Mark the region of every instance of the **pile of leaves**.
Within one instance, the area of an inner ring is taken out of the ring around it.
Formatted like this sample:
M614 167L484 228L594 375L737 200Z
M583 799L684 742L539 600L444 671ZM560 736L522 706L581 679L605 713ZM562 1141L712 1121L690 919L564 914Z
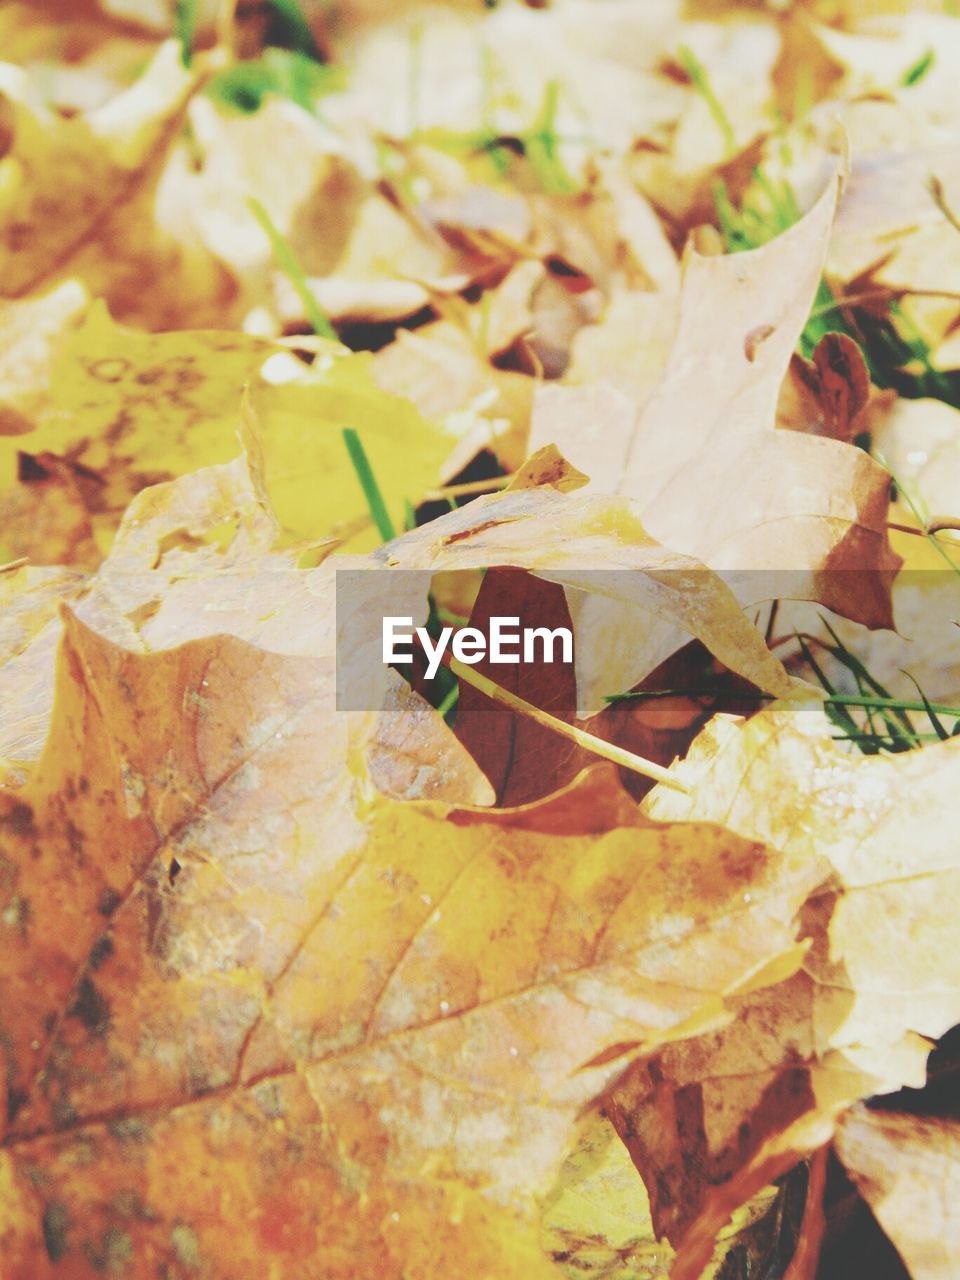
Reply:
M5 1280L318 1280L950 1278L960 1275L960 866L952 801L960 787L957 525L960 514L960 111L954 85L960 22L949 0L556 0L551 4L353 0L7 0L0 8L0 567L0 1272ZM389 601L421 626L487 626L494 615L574 629L573 663L460 666L434 683L369 658L368 710L338 710L338 646Z

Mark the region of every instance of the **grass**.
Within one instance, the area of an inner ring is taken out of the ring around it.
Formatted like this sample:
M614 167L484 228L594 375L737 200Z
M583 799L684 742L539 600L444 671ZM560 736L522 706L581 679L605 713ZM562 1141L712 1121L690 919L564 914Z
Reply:
M421 141L438 149L459 155L483 155L488 158L497 176L508 177L513 154L523 155L540 189L549 194L573 194L580 190L580 185L566 167L560 155L560 148L563 143L578 140L569 138L559 133L556 126L561 87L557 81L551 81L546 87L541 105L530 129L507 135L498 131L493 124L488 103L484 108L484 122L479 129L463 131L434 128L422 131L418 136ZM484 77L489 84L489 63Z
M935 51L929 47L904 73L901 79L901 86L910 87L919 83L927 74L935 63Z
M929 740L943 740L960 735L960 708L930 702L917 685L920 696L915 700L868 694L847 695L833 691L810 705L820 706L841 732L837 736L838 740L854 741L865 754L876 754L881 750L900 752L914 748ZM721 688L700 687L689 689L673 689L630 692L607 696L606 701L611 704L632 700L653 700L680 697L686 698L721 697L730 692ZM811 668L825 688L833 688L821 667L814 659L808 643L798 636L798 641ZM924 712L935 729L932 734L917 731L908 720L904 724L905 712ZM866 711L869 726L862 728L849 713L851 708ZM772 701L772 696L756 690L751 696L739 690L736 697L753 696L759 701ZM939 717L954 717L953 727L948 730ZM884 718L888 728L884 730L878 727L875 718L879 714Z
M286 45L312 58L319 58L319 52L310 27L298 0L269 0L281 28L279 39Z
M547 83L541 108L531 130L523 135L522 141L527 160L540 186L549 194L569 194L578 190L578 184L566 169L559 155L560 137L556 130L556 119L559 106L560 84L554 80Z
M896 697L869 671L864 662L845 645L826 617L820 616L830 640L804 633L795 632L793 637L803 660L825 693L813 705L821 707L838 732L837 739L853 742L864 754L899 753L919 747L926 741L943 740L960 735L960 707L932 702L909 672L902 672L917 688L917 699ZM675 688L659 690L626 692L606 697L608 703L672 698L729 697L731 691L720 686L706 686L689 689ZM814 651L819 650L848 671L858 692L848 693L838 690ZM910 717L910 712L926 714L934 732L918 731ZM773 696L758 690L746 691L738 688L736 698L752 697L759 701L773 701ZM864 713L865 724L853 715L854 710ZM949 728L943 722L944 716L954 722Z
M207 96L239 113L252 114L261 108L266 98L273 96L287 98L306 111L314 113L317 98L342 87L344 79L342 69L319 63L301 51L269 47L258 59L238 62L215 75L205 88Z
M302 267L291 244L274 225L262 203L250 196L247 201L248 206L269 239L275 260L289 280L302 304L307 319L316 335L337 341L337 334L309 286Z
M886 318L857 310L856 305L836 296L826 279L821 279L811 312L798 345L799 353L809 360L819 340L829 332L841 332L858 343L873 383L880 388L893 388L905 398L933 397L960 409L960 378L936 368L929 344L892 292ZM735 207L722 179L713 188L716 221L729 254L760 248L795 223L802 214L789 180L775 181L760 167L753 170L753 185L739 208Z
M181 59L184 66L189 67L192 61L193 44L195 39L198 17L199 0L176 0L174 16L174 34L181 46Z
M694 87L704 100L712 117L723 137L725 154L728 160L737 153L737 142L731 122L721 102L712 87L705 69L687 45L681 45L678 51L678 60Z
M345 446L364 494L371 517L384 542L392 541L397 535L372 468L357 431L351 427L343 427L342 435Z

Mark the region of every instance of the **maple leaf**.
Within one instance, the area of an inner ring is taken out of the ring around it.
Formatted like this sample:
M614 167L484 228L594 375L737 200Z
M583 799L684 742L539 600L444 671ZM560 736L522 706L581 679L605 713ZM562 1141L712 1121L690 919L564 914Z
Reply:
M811 943L801 972L782 985L744 997L731 1027L665 1051L650 1064L640 1065L615 1095L617 1125L651 1191L655 1222L678 1248L677 1276L698 1277L718 1228L735 1208L807 1153L829 1142L841 1113L864 1097L922 1083L930 1042L960 1020L960 978L946 954L960 882L952 840L935 801L959 766L954 743L901 760L845 756L824 734L819 711L783 711L773 706L747 723L717 716L698 738L679 770L691 788L682 798L659 787L644 802L648 812L661 818L719 819L729 829L790 853L827 858L834 870L831 879L805 907L802 933ZM695 1148L689 1145L692 1117L703 1137Z
M914 1280L945 1280L956 1273L960 1252L960 1240L955 1207L960 1200L960 1127L955 1121L872 1110L860 1107L842 1117L836 1145L840 1159L906 1263Z
M917 1280L956 1271L956 1124L927 1115L945 1099L960 983L954 938L960 881L948 814L958 740L897 755L836 744L784 638L797 626L830 699L882 692L880 717L917 715L910 747L951 732L956 672L950 527L957 517L958 197L951 54L960 28L945 14L891 14L888 0L794 6L569 0L550 6L344 0L333 22L321 0L260 4L14 0L1 14L0 130L0 523L0 757L0 1063L0 1253L4 1280L383 1276L388 1280L773 1274L804 1280L831 1266L831 1202L840 1162ZM383 616L426 622L572 626L574 662L453 665L461 685L440 702L414 661L409 685L381 661ZM644 695L581 719L644 677ZM848 178L834 219L838 150ZM842 614L824 631L810 601ZM764 639L755 603L775 598ZM344 711L351 680L366 710Z
M572 463L590 472L595 490L631 495L650 534L677 551L696 556L718 571L725 571L744 605L773 594L814 599L873 627L893 625L888 593L900 561L888 545L885 522L888 499L887 474L865 454L841 442L773 430L777 395L819 281L834 202L833 187L799 224L764 247L722 259L687 254L677 336L661 382L638 416L622 393L600 388L546 388L538 394L531 431L531 447L555 442ZM601 639L590 645L594 662L628 689L653 668L634 658L618 659ZM592 711L599 708L595 675L584 698Z
M4 63L0 87L12 116L11 149L3 158L6 179L0 215L0 270L5 297L18 297L48 281L83 271L85 265L101 270L117 247L110 242L118 224L117 209L134 196L141 200L180 118L182 110L196 83L196 74L182 67L178 45L172 41L162 45L145 73L137 83L105 104L68 120L44 107L26 72Z
M335 556L315 570L297 570L287 553L267 551L278 531L252 473L232 553L202 540L243 492L243 461L144 492L81 609L141 650L119 647L66 613L52 722L43 754L23 787L0 797L11 957L1 982L9 1118L2 1155L4 1250L15 1275L92 1274L112 1252L182 1264L185 1250L213 1277L274 1259L292 1274L447 1274L455 1256L502 1275L550 1274L539 1250L536 1193L553 1179L576 1115L622 1069L624 1054L723 1020L728 995L799 963L794 914L824 873L811 859L768 858L762 846L706 824L652 824L614 803L615 819L598 834L598 805L588 806L585 832L575 796L501 815L376 797L361 765L373 717L335 714L330 597ZM303 635L291 623L294 601L312 597L319 619L301 613ZM157 556L168 532L187 527L192 540ZM285 601L278 618L262 613L270 595Z
M310 370L290 352L270 342L234 332L144 334L115 325L98 304L58 353L48 380L24 369L20 388L39 406L33 429L0 442L0 499L9 508L17 502L22 456L49 454L68 460L70 473L80 468L92 491L72 503L102 552L130 499L143 487L235 455L238 399L245 383L262 426L266 484L287 534L307 540L339 532L355 547L374 544L363 495L342 440L342 423L349 422L361 433L364 447L383 482L389 511L399 525L404 500L415 501L437 477L457 438L423 420L409 404L378 389L370 375L368 355L353 355L331 344L322 369ZM51 546L25 521L23 534L36 540L24 547L11 521L7 555L31 554L38 561L77 559L68 537ZM58 490L47 518L57 516L65 505ZM52 505L40 495L34 510Z
M373 552L374 562L397 568L441 570L468 569L498 565L529 569L582 595L595 595L617 617L609 603L630 606L636 627L618 639L640 665L663 644L663 631L673 634L679 626L687 636L698 638L726 665L769 692L785 697L795 685L745 616L732 592L700 562L659 545L648 535L640 521L637 504L625 498L538 488L485 496ZM596 678L594 636L577 648L578 688ZM582 654L587 653L585 670L580 667ZM601 611L600 626L608 622Z

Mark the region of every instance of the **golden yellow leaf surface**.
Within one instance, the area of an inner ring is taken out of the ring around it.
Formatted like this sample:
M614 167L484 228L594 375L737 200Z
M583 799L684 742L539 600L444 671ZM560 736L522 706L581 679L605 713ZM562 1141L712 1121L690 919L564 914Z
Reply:
M261 643L208 634L184 645L138 653L114 645L68 615L58 663L57 698L45 750L26 786L3 798L4 865L12 868L3 916L12 946L2 1005L9 1090L4 1156L4 1250L15 1275L95 1274L98 1259L119 1248L139 1268L149 1257L174 1264L187 1244L211 1277L266 1263L295 1275L356 1273L444 1275L457 1255L485 1274L550 1274L539 1250L536 1193L553 1178L576 1114L621 1068L624 1054L725 1019L724 997L797 956L795 912L824 874L816 862L768 857L762 846L708 825L663 826L639 819L581 836L566 807L560 832L548 805L502 816L377 798L360 763L370 717L334 716L331 638L305 655ZM115 627L127 602L113 580ZM168 731L144 731L172 713ZM39 1199L31 1171L43 1169Z
M16 297L74 269L92 244L101 258L109 258L110 246L102 237L117 206L139 195L140 186L163 153L197 78L182 66L177 45L169 41L159 49L147 73L130 88L99 107L67 120L45 107L28 74L11 64L3 64L0 91L11 118L12 146L0 161L0 271L3 296Z
M261 424L267 487L283 527L291 538L309 540L340 533L354 548L375 545L362 493L341 436L344 425L357 430L373 467L384 477L388 510L401 526L405 500L416 502L425 488L435 484L456 437L426 422L409 403L378 389L371 375L368 355L352 355L333 346L318 368L307 368L294 354L267 341L232 332L143 334L115 326L101 306L93 308L78 331L60 349L47 384L26 370L21 385L43 399L34 429L0 442L0 501L16 502L21 455L55 454L89 477L94 491L79 506L87 514L101 552L106 550L124 508L142 487L234 456L240 399L246 387ZM37 561L69 560L69 550L45 554L42 540L29 551ZM24 552L12 527L0 552L11 558Z
M960 514L960 178L955 77L960 20L944 0L205 0L9 0L0 6L0 1228L0 1280L858 1280L952 1280L958 1264L956 1081L960 875L954 817L960 717L957 536ZM562 652L460 660L500 619L562 639ZM385 652L386 618L417 631L408 663Z

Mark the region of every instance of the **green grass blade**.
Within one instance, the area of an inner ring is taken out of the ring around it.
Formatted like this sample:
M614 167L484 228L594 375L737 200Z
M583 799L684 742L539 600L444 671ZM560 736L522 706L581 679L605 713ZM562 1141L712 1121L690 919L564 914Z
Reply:
M714 121L723 135L726 157L730 158L737 153L737 145L734 130L723 106L711 86L705 69L687 45L681 45L678 51L678 58L682 67L705 102Z
M199 0L176 0L174 20L174 33L181 46L181 59L184 66L189 67L192 60L193 45L196 34L198 16Z
M810 647L799 633L795 633L796 640L804 658L829 696L824 709L829 719L848 736L859 734L859 727L842 702L836 701L836 690L814 657Z
M342 87L345 79L341 68L318 63L300 51L268 47L259 59L242 61L226 68L211 78L205 89L206 95L236 111L248 114L258 111L267 97L273 95L287 98L306 110L316 115L316 98Z
M346 426L342 431L343 440L365 497L371 517L384 542L392 541L396 536L396 532L367 456L356 430Z
M261 202L250 196L247 201L248 206L269 239L274 256L281 269L290 281L304 308L306 317L315 333L323 337L337 340L337 335L328 318L310 289L303 270L289 241L277 230Z
M453 714L457 706L459 697L459 684L454 683L437 707L438 713L451 728L454 718Z
M924 710L934 729L937 736L940 740L947 740L951 735L939 719L936 711L916 679L908 672L904 670L903 674L913 683L923 704Z
M893 707L896 703L888 691L869 671L863 662L846 647L827 619L821 614L821 621L834 642L834 647L829 647L835 658L853 674L862 695L865 686L873 691L882 701L876 705L882 708ZM904 710L900 709L895 713L898 724L892 723L888 715L883 716L892 735L896 737L902 734L912 738L914 729Z
M906 70L901 80L902 87L910 87L920 82L926 75L932 67L935 61L935 53L932 48L928 48L923 55Z
M725 181L721 179L714 183L712 191L716 215L727 252L732 253L748 247L740 223L740 217L730 200Z
M312 58L316 58L319 53L311 28L297 0L270 0L271 5L280 18L285 29L286 40L296 49Z
M531 168L544 191L550 194L569 194L578 190L578 184L568 172L559 156L556 120L559 104L559 83L554 80L548 83L545 90L543 105L531 131L523 136L524 150Z

